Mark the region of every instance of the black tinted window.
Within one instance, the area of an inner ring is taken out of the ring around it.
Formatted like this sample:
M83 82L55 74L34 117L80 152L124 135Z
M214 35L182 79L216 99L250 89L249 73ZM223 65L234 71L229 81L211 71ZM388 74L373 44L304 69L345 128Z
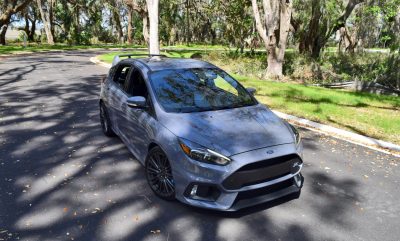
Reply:
M120 65L117 70L114 76L114 81L123 89L125 85L125 83L129 74L129 73L131 66L129 65Z
M152 73L150 77L151 84L155 92L157 98L159 102L167 112L191 112L213 110L233 108L252 105L256 104L255 100L248 93L239 83L223 71L218 69L173 69L171 70L163 70Z
M133 69L131 74L130 76L130 80L126 87L126 92L131 96L142 96L146 98L148 98L148 94L147 87L145 83L145 81L141 73L138 69Z

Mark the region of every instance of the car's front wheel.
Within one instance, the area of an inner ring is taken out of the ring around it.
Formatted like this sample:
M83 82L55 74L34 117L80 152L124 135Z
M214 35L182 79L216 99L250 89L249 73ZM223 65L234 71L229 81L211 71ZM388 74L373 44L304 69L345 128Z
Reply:
M158 196L164 199L169 200L175 200L175 185L174 180L172 175L172 171L170 163L166 155L160 147L155 147L150 150L146 160L146 164L145 167L147 180L153 192Z
M102 128L102 130L105 135L109 137L115 136L115 134L111 127L111 121L110 121L108 113L106 108L103 102L102 104L101 102L100 107L100 120Z

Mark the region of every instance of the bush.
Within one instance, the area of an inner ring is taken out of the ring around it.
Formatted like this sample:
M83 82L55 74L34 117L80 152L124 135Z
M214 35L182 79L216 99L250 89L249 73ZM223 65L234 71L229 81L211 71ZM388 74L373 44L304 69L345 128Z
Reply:
M204 59L211 62L229 72L229 73L259 78L261 79L265 77L266 69L267 66L266 55L265 53L255 53L253 54L249 53L245 53L241 54L235 51L228 52L212 51L206 55L202 55Z
M400 58L398 54L364 53L353 54L333 53L327 53L319 59L315 60L311 58L294 53L287 54L284 69L284 74L295 80L306 83L318 83L322 84L336 82L342 82L358 80L358 81L369 82L375 81L387 86L391 85L398 86L399 74Z
M383 65L384 66L378 74L377 77L377 82L391 89L393 89L400 92L400 54L398 53L394 53L385 59L385 61Z
M398 53L394 54L370 53L347 54L339 53L326 53L317 60L311 58L300 54L296 52L287 52L285 55L285 62L283 68L283 74L291 80L302 83L309 84L317 83L318 84L326 84L336 82L344 82L356 80L366 82L374 81L391 88L400 88L400 57ZM263 52L258 52L254 53L248 52L242 54L235 51L225 52L213 51L203 56L204 59L213 63L231 73L264 79L267 66L267 55Z

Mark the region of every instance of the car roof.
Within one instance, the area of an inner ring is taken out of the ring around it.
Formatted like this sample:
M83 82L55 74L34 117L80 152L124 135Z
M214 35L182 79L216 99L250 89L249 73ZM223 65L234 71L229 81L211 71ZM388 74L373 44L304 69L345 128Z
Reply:
M178 69L201 68L216 68L215 66L207 62L200 60L195 59L179 58L157 57L151 57L149 58L132 58L122 60L121 62L133 62L137 61L148 67L150 71L155 71L167 69Z

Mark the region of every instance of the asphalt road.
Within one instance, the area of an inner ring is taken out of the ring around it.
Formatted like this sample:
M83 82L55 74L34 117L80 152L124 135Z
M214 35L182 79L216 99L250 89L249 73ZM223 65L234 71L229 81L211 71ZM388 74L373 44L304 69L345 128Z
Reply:
M143 168L128 151L118 138L108 138L103 135L99 124L98 111L99 82L106 69L91 63L89 59L96 52L67 52L15 57L0 60L0 240L107 240L169 240L173 241L188 240L400 240L400 177L400 159L306 130L301 130L305 146L304 189L299 199L287 199L234 213L224 213L197 209L175 202L166 202L155 197L146 184Z

